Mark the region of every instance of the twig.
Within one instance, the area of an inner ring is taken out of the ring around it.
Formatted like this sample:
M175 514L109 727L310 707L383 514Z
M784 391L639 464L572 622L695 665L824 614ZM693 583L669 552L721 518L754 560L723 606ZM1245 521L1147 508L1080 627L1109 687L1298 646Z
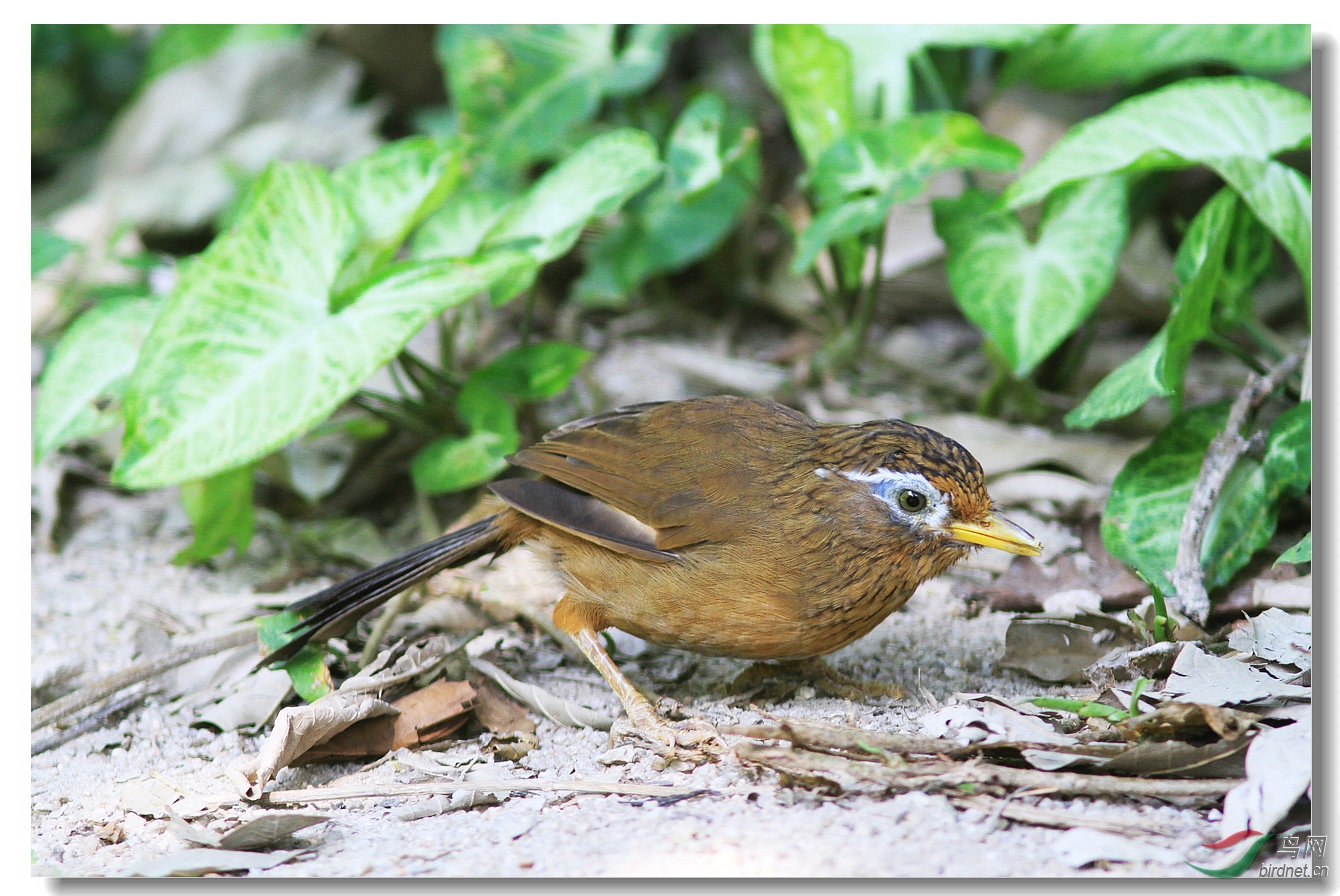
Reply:
M1065 829L1084 827L1125 836L1141 834L1167 838L1175 837L1183 832L1180 827L1160 823L1146 819L1129 821L1107 818L1052 808L1027 805L1011 799L1002 799L983 794L950 796L951 801L961 808L970 808L1022 823L1038 826Z
M724 726L719 729L722 734L760 739L785 740L802 749L851 755L857 753L868 755L881 751L906 755L916 754L957 758L966 758L979 754L983 746L973 744L963 745L943 738L872 731L846 726L813 723L798 719L778 719L776 726L760 724L733 726Z
M218 635L184 645L159 656L140 662L34 710L31 715L31 730L36 730L88 707L109 696L132 685L151 679L195 660L256 642L257 632L254 624L248 623Z
M64 729L58 729L55 733L32 744L30 750L30 755L35 756L61 745L101 726L112 716L128 709L143 700L148 693L147 689L125 695L101 707L95 712L90 714L71 727Z
M1251 374L1231 408L1224 429L1212 441L1206 453L1182 523L1174 569L1171 573L1174 608L1203 625L1209 616L1210 604L1200 558L1209 518L1214 505L1231 469L1239 458L1253 448L1254 440L1242 437L1249 416L1301 362L1302 348L1292 352L1262 376Z
M579 780L524 779L463 782L428 782L417 784L371 784L364 786L324 787L293 790L273 791L260 797L257 804L291 805L365 798L381 798L401 796L450 794L465 792L560 792L656 797L682 797L713 793L700 788Z
M746 743L736 746L736 754L741 760L768 767L800 780L826 780L845 791L866 784L893 792L970 792L978 788L995 787L1084 796L1126 797L1152 797L1172 801L1196 801L1218 799L1239 783L1241 779L1150 779L1011 768L974 760L965 762L934 760L920 760L893 765L844 758L840 756Z

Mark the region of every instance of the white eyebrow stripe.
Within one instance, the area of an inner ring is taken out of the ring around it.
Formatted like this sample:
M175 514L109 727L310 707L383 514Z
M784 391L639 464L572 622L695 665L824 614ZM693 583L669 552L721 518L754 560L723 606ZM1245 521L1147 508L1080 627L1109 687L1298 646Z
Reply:
M939 491L920 473L890 470L882 467L877 469L872 473L864 473L856 471L841 471L840 475L851 480L874 484L889 483L898 483L908 487L919 487L925 489L928 497L941 495Z

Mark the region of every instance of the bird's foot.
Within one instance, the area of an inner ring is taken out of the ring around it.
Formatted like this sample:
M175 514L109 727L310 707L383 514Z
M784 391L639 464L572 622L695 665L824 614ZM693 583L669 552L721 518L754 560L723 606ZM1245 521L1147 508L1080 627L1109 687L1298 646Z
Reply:
M731 752L714 726L701 717L691 716L672 722L668 721L654 710L649 703L617 721L611 730L612 737L629 737L643 742L667 763L686 762L694 764L717 760Z

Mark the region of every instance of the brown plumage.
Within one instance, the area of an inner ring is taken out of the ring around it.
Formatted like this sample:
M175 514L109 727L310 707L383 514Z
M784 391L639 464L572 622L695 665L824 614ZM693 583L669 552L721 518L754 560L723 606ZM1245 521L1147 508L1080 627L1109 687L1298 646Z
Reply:
M595 633L611 626L656 643L702 653L758 660L802 660L829 654L862 636L905 603L920 583L941 573L979 544L1027 555L1041 552L1036 539L995 513L979 463L958 443L929 429L894 419L855 425L822 425L776 402L719 397L633 406L566 424L511 458L514 465L541 474L540 479L508 479L490 486L508 508L293 604L290 610L313 611L295 630L295 640L263 662L286 659L313 637L335 632L400 591L445 569L528 542L550 555L566 590L553 616L616 690L636 728L674 748L677 731L661 720L603 650Z

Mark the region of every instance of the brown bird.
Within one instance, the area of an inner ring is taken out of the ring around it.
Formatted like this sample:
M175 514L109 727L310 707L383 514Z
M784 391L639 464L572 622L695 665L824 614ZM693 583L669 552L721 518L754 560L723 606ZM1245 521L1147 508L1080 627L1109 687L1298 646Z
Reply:
M287 659L314 637L334 634L399 592L448 568L528 542L548 555L566 589L552 616L614 689L635 729L672 749L702 743L704 725L667 724L627 679L601 645L596 633L612 626L648 641L704 654L756 660L808 660L833 652L860 638L906 602L920 583L940 574L979 545L1034 556L1042 547L1032 535L998 514L986 490L981 464L960 444L930 429L900 420L880 420L857 425L824 425L774 401L717 397L630 406L563 425L508 460L542 477L499 481L489 487L507 508L292 604L288 609L312 614L293 628L294 640L262 661L263 665Z

